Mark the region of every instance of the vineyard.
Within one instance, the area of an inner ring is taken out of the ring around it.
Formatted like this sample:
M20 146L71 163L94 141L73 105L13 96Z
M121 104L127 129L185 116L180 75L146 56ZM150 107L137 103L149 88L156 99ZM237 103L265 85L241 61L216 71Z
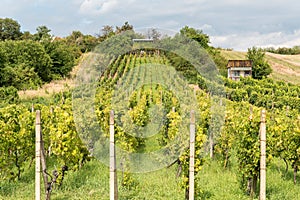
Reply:
M108 149L105 143L109 137L109 119L111 110L115 110L115 136L117 152L119 199L183 199L187 196L189 176L189 151L188 140L190 111L194 110L196 114L195 199L241 199L258 198L259 190L260 150L259 135L261 110L266 108L267 146L267 199L299 199L299 179L297 175L300 165L300 86L276 81L270 78L259 80L245 78L238 82L219 77L223 84L214 82L198 75L191 80L189 75L174 68L170 55L150 50L142 53L135 51L118 56L101 75L97 83L97 89L92 102L95 118L84 111L90 109L87 105L90 100L88 91L84 97L73 91L57 94L39 104L33 104L23 101L12 104L13 100L0 104L0 199L33 199L34 172L35 110L41 110L44 147L47 163L48 180L54 184L52 191L52 199L109 199L109 170L106 157Z

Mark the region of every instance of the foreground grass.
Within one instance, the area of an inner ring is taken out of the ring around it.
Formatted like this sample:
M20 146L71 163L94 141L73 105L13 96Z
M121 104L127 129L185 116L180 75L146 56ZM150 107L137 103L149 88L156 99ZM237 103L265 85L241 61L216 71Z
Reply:
M222 200L226 199L227 200L233 199L242 200L250 200L249 196L240 188L238 172L238 169L235 163L227 169L223 169L220 163L216 161L212 161L205 165L203 169L199 174L199 179L198 183L203 191L202 192L203 194L200 199ZM293 172L290 168L287 174L285 171L283 161L274 159L267 169L267 189L266 193L269 200L296 200L300 199L300 183L300 177L297 178L298 184L294 185L293 180ZM259 199L258 194L254 199ZM257 190L259 192L259 182Z
M132 174L134 182L132 186L128 188L122 187L120 184L122 177L122 173L118 171L119 191L119 200L180 200L184 199L184 191L179 185L180 179L176 178L176 165L169 168L143 174ZM62 187L53 191L52 196L52 200L67 200L71 199L78 200L101 199L105 200L109 199L109 171L108 167L95 160L89 162L80 170L76 172L68 172ZM227 169L223 169L218 161L207 161L202 170L198 174L196 180L198 186L196 190L196 199L227 200L247 200L250 198L239 188L239 178L237 175L237 167L234 165ZM274 200L295 200L300 199L300 184L294 185L292 170L285 174L283 162L276 160L269 165L267 172L267 199ZM27 165L27 169L19 182L0 182L0 200L30 200L34 199L34 166L28 169ZM300 182L300 177L297 181Z
M52 200L67 200L71 199L78 200L99 199L104 200L109 199L109 168L96 160L94 160L87 163L81 170L74 172L69 172L65 178L63 186L59 189L55 189L52 193ZM159 200L168 199L180 200L183 199L183 192L177 183L176 176L175 167L167 169L163 169L158 171L141 174L133 174L134 186L128 189L121 186L120 182L122 178L122 173L118 172L119 190L119 199L140 199L155 199ZM16 182L0 182L0 200L30 200L34 199L34 166L32 166L24 175L20 181Z
M216 161L211 161L204 166L202 171L199 172L198 177L198 183L201 190L200 194L197 196L201 197L198 199L212 199L216 200L233 199L239 200L248 199L250 198L240 189L237 175L235 173L235 169L223 169L220 163Z

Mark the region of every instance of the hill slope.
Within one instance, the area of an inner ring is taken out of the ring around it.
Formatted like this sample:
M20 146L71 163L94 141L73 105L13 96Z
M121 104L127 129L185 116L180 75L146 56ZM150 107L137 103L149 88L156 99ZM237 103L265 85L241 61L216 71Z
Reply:
M289 82L295 84L300 85L300 55L282 55L270 53L266 53L266 58L268 62L271 66L273 71L270 76L276 80L281 81ZM227 51L223 50L225 51L221 51L221 53L225 58L229 60L232 59L245 59L246 55L246 52L231 51Z

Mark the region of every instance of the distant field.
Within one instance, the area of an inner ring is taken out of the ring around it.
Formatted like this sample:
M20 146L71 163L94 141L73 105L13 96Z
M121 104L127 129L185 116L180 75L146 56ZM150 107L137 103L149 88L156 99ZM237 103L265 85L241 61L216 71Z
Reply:
M270 53L266 53L266 58L273 70L273 71L270 76L276 80L288 82L295 84L300 85L300 55L282 55ZM225 51L221 51L221 53L225 58L229 60L234 59L245 59L246 57L246 52L231 51L227 51L223 50Z
M229 51L223 50L222 52L221 50L221 55L225 57L228 60L234 60L245 59L246 57L246 52L233 51Z

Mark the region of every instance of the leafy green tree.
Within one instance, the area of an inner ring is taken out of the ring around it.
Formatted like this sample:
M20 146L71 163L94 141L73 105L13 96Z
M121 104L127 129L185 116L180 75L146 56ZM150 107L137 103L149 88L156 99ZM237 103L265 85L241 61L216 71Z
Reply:
M20 30L20 24L16 21L10 18L0 18L0 41L9 40L14 40L19 39L22 34Z
M25 40L34 40L34 35L29 32L30 31L27 31L23 32L23 33L20 39Z
M264 48L264 51L278 54L289 55L295 55L300 54L300 46L295 46L291 48L284 47L280 47L277 49L273 48L275 47Z
M79 31L73 31L70 35L65 38L64 38L67 44L77 48L81 51L81 53L89 52L90 51L99 43L99 39L91 35L85 35Z
M50 71L52 64L51 58L46 52L43 46L38 42L33 41L29 40L24 40L22 41L7 41L0 43L0 49L3 49L4 61L6 58L6 62L1 70L0 76L6 78L3 80L1 80L1 86L9 86L11 85L17 88L23 88L22 84L30 80L26 80L25 77L29 78L34 85L39 85L41 80L46 82L51 80L51 76ZM25 78L20 78L25 82L19 83L17 77L21 77L23 76ZM27 72L30 74L23 74Z
M115 33L117 34L127 31L133 31L133 26L129 24L130 23L126 21L121 27L116 26L116 30Z
M185 36L198 42L203 48L207 49L209 46L210 40L209 42L209 37L206 33L205 35L202 30L198 30L190 27L189 26L185 26L180 30L180 34L184 35Z
M51 33L50 35L51 30L45 26L44 25L42 26L38 26L36 29L37 33L34 34L34 37L36 41L42 41L46 40L46 41L51 39Z
M252 74L253 78L257 79L261 79L268 76L272 71L271 67L265 59L265 55L264 51L260 48L252 47L253 48L248 48L247 56L247 59L252 60L253 64L253 69Z
M73 68L75 64L76 52L72 46L68 45L62 40L57 40L50 42L45 45L45 49L47 53L50 57L52 61L52 65L50 71L52 77L50 78L55 79L60 79L60 78L68 76L70 72Z
M101 49L98 50L102 53L115 54L113 55L118 56L128 52L129 49L130 51L133 45L132 39L137 37L137 34L133 31L127 31L118 36L114 36L109 38L101 43Z
M135 33L134 32L133 26L131 25L127 22L125 22L121 27L117 26L116 25L115 31L113 27L114 26L107 25L103 26L100 34L97 34L97 38L99 42L102 42L116 35L127 31Z
M18 91L15 87L11 86L7 87L0 87L0 107L5 106L8 104L10 104L17 103L19 99Z
M80 47L81 47L81 51L84 52L92 51L99 43L98 39L95 37L91 35L85 35L83 39L82 44Z
M71 36L70 34L67 38L71 39L73 41L77 41L85 35L80 31L75 30L77 31L72 31Z
M4 70L4 69L6 65L6 63L8 59L4 49L2 48L0 48L0 86L2 86L4 81L3 81L5 77Z
M43 83L42 82L42 81L38 75L35 71L34 67L31 67L25 64L21 63L11 68L13 77L11 78L13 78L12 82L13 82L12 86L19 88L17 89L22 89L35 88Z
M227 77L227 68L226 66L228 61L222 56L220 50L218 48L214 48L213 47L209 48L208 52L218 69L220 74L225 77Z
M115 33L113 27L114 26L105 25L101 30L102 35L101 33L99 36L100 41L102 41L106 40L106 39L111 37L115 35Z
M209 46L210 40L208 35L202 32L204 31L196 29L186 26L180 30L180 34L186 37L195 41L201 45L207 52L208 53L218 69L220 74L226 77L227 77L227 67L226 69L227 60L222 56L221 55L220 50Z

